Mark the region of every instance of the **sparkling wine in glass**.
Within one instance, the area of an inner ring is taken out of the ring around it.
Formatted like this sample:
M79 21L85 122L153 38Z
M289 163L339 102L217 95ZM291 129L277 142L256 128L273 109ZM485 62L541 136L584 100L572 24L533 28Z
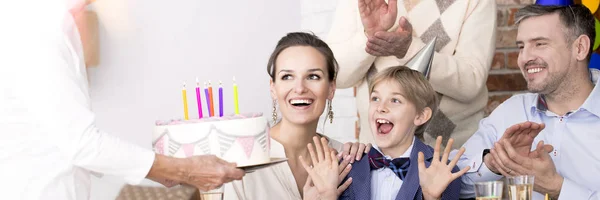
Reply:
M519 176L509 177L507 178L508 186L508 195L510 200L531 200L532 198L533 187L534 181L534 176L530 175L521 175L523 176Z
M219 187L219 188L208 191L200 191L200 200L223 200L223 194L224 188L223 186Z

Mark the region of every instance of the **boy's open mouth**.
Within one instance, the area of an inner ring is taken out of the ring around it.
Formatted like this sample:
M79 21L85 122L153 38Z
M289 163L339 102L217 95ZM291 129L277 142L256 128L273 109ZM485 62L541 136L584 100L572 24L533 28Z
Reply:
M378 133L383 134L387 134L391 131L394 126L394 124L389 121L385 119L381 119L381 118L376 120L377 129Z

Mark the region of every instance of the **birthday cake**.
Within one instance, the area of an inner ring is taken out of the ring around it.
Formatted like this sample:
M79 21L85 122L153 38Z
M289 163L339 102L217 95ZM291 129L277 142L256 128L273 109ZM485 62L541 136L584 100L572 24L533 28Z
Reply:
M270 161L270 157L269 153L270 147L269 125L265 117L260 113L250 113L248 114L234 115L228 116L186 120L157 121L154 129L153 138L153 148L156 153L174 157L182 158L197 155L201 155L212 154L227 161L236 163L239 167L266 163Z

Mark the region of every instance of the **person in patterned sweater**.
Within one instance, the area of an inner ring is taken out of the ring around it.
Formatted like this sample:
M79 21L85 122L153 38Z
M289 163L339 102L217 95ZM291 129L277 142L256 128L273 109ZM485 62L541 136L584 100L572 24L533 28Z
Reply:
M431 40L436 37L436 48L431 75L429 80L440 99L440 111L432 118L432 122L423 135L416 136L432 147L437 136L443 136L445 144L450 137L455 140L453 148L459 148L477 129L478 123L484 116L483 110L487 103L488 95L486 83L495 48L496 34L496 4L494 0L390 0L386 2L382 0L340 0L327 41L339 63L340 68L337 81L338 88L357 87L356 99L360 121L360 129L359 142L372 144L373 140L368 128L367 110L369 103L367 83L373 74L393 66L403 65Z

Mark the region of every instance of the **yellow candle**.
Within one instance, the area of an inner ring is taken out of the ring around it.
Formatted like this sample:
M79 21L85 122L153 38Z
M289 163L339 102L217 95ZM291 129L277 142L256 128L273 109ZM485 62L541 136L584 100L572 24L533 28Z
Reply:
M239 114L239 110L238 97L237 84L235 82L235 77L233 77L233 90L234 104L235 114L237 115Z
M185 120L189 120L188 110L187 99L185 84L185 83L184 81L183 86L182 93L184 109L184 114Z

